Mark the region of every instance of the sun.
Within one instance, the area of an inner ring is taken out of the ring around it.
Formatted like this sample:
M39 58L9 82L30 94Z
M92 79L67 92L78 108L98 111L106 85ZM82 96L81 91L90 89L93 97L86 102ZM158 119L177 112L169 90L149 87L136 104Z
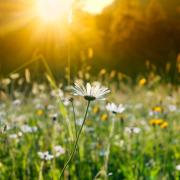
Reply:
M55 23L59 22L68 18L68 14L70 11L71 6L72 2L72 0L37 0L36 3L36 12L38 17L45 23Z
M114 0L87 0L83 1L83 3L84 4L82 9L87 12L93 14L100 14L106 6L107 6L113 3Z

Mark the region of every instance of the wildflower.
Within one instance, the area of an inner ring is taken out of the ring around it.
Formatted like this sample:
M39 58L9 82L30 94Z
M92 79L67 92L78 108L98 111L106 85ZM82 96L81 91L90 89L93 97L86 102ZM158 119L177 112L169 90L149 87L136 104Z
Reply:
M56 108L54 107L56 106L49 104L47 107L48 110L52 110Z
M21 104L21 100L17 99L15 100L11 103L15 106L19 106Z
M143 79L140 79L138 83L140 86L144 86L146 84L147 80L145 78L141 78Z
M57 112L55 115L54 113L51 117L52 121L55 122L57 120L58 116Z
M39 90L43 92L44 90L45 92L46 86L44 84L39 84Z
M106 74L106 69L101 69L100 73L99 71L100 76L102 76Z
M76 125L81 126L83 122L83 119L79 119L76 121Z
M36 112L36 113L38 116L42 116L44 112L43 111L42 109L38 109Z
M138 134L140 133L141 129L137 127L135 127L132 129L133 133Z
M107 174L109 175L107 176L112 176L114 174L111 172Z
M164 129L168 127L168 122L164 122L159 126L163 129Z
M18 135L16 134L10 134L9 137L11 139L17 139L18 137Z
M106 107L107 110L115 114L124 112L125 110L125 108L121 103L118 107L116 104L112 103L108 103Z
M23 84L24 80L24 78L20 78L18 81L18 85L22 86L21 85Z
M90 74L89 73L85 73L85 79L88 80L90 79Z
M159 106L156 106L152 108L152 111L156 113L160 113L163 112L163 107Z
M102 121L106 121L108 119L108 115L104 113L105 114L102 114L100 118L101 118Z
M84 97L85 100L89 101L100 100L104 100L104 96L109 93L110 93L110 90L109 89L105 87L102 87L98 84L100 83L93 85L92 85L89 83L86 84L86 87L79 83L75 83L75 86L72 88L74 92L74 95L78 95Z
M86 109L86 110L82 124L78 133L76 137L76 141L75 142L74 147L70 156L68 160L64 166L63 168L59 179L61 179L63 175L65 170L73 158L77 148L79 139L81 133L86 120L89 108L90 102L96 100L103 100L105 95L109 93L111 91L107 88L103 87L98 83L92 85L89 83L86 84L86 87L79 83L75 83L75 86L73 87L72 88L74 92L74 95L78 95L84 97L84 99L88 101L88 103Z
M62 100L64 101L63 102L64 106L69 106L71 101L69 100L71 99L66 98Z
M48 161L49 160L53 159L55 157L52 155L48 153L50 152L47 151L45 152L38 152L38 157L39 155L40 159Z
M177 106L173 105L169 105L168 107L169 111L173 112L177 110Z
M15 74L11 74L10 77L10 78L14 80L19 78L20 75L17 73L13 73Z
M95 106L93 109L93 113L97 114L97 112L98 114L100 110L99 106Z
M36 126L32 127L31 127L28 125L24 125L21 127L21 131L24 133L32 133L37 131L37 127Z
M30 71L27 67L25 70L25 79L27 83L30 83L31 81L31 76Z
M176 170L179 171L180 171L180 164L176 166Z
M54 148L55 156L58 157L63 154L65 154L65 150L62 146L58 145L60 146L55 146Z
M112 70L110 74L110 78L113 79L116 75L116 71L114 70Z
M10 84L11 82L12 81L8 78L4 78L6 79L2 79L2 84L6 86Z
M121 139L119 143L120 147L123 147L125 143L124 140Z
M162 119L151 119L149 123L151 124L149 125L157 126L155 125L160 125L165 121Z
M24 134L22 132L18 132L17 136L18 134L18 137L20 137Z
M141 130L140 128L136 127L126 127L125 130L127 133L134 134L139 134Z

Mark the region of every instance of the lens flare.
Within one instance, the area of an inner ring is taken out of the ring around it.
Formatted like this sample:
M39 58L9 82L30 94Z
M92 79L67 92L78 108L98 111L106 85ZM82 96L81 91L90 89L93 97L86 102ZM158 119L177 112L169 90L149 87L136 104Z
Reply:
M72 2L72 0L65 0L67 1L59 0L38 0L36 6L36 12L39 18L46 23L56 23L62 21L60 20L68 19L68 14L70 11L71 6Z
M92 14L100 14L105 7L113 3L114 0L85 0L83 4L84 4L83 9L85 11Z

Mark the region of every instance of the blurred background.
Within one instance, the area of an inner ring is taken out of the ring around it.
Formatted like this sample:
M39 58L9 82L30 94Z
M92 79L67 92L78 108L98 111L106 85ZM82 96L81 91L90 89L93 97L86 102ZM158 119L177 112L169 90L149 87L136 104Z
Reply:
M77 72L83 62L91 66L91 72L95 74L105 67L108 71L116 70L134 77L134 76L145 73L151 63L157 71L161 73L168 70L172 76L180 62L180 1L176 0L95 0L76 0L72 1L52 0L0 0L0 71L2 76L4 76L25 63L31 62L28 67L36 74L43 72L42 63L39 59L39 56L43 57L46 61L56 77L63 76L68 65L68 58L70 62L72 74ZM51 1L53 1L53 5L51 8Z

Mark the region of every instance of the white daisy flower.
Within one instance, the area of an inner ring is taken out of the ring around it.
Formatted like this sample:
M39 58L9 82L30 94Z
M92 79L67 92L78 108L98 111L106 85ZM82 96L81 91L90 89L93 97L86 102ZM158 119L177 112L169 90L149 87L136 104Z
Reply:
M121 104L117 105L113 103L109 103L106 105L106 109L111 112L115 114L117 113L121 113L125 111L125 107Z
M175 112L177 110L177 106L173 105L169 105L168 108L170 112Z
M40 159L48 161L46 160L50 160L54 158L54 156L48 153L50 152L47 151L45 152L38 152L38 157L39 155Z
M17 139L18 137L18 135L16 134L10 134L9 137L11 139Z
M58 118L58 113L54 113L56 114L51 114L50 116L53 122L56 122Z
M85 87L84 85L79 83L75 83L75 86L73 87L72 88L74 92L74 96L75 95L81 96L85 98L85 100L89 101L100 100L104 100L104 96L109 93L110 93L110 90L108 88L100 86L99 84L92 85L89 83L85 84L87 85Z
M55 156L58 157L63 154L65 154L65 149L61 146L59 145L54 147Z
M180 164L176 166L176 170L179 171L180 171Z
M141 130L140 128L136 127L127 127L125 128L125 132L126 132L130 134L139 134Z
M23 125L21 128L21 131L24 133L32 133L37 131L38 130L36 126L30 127L32 126L27 125Z
M21 104L21 100L17 99L15 100L11 103L15 106L19 106Z

